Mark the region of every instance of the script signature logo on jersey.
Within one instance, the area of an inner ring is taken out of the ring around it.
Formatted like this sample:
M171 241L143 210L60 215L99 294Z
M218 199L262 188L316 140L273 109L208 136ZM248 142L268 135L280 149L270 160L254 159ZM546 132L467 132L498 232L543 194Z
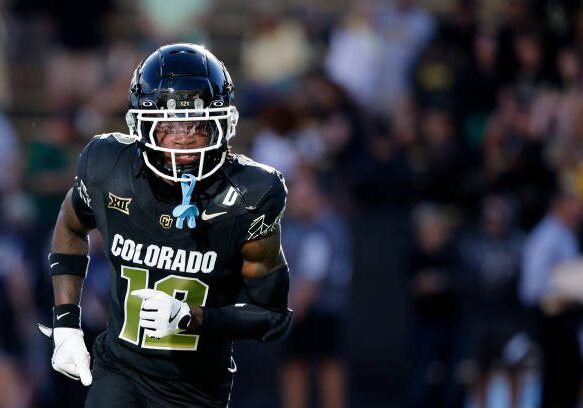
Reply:
M139 265L144 265L151 267L185 273L209 273L214 270L218 254L214 251L209 251L202 253L198 251L187 251L183 249L177 249L166 246L160 246L152 244L146 246L131 239L125 238L119 234L115 234L112 240L111 249L111 254L124 260Z
M279 227L281 219L283 215L283 210L271 224L265 224L265 214L262 215L253 220L248 230L248 235L247 240L251 240L259 237L264 236L274 231Z
M125 198L117 196L109 192L108 195L109 200L108 203L108 208L116 209L117 210L127 215L129 215L129 206L132 200L131 198Z
M78 182L77 185L77 189L78 193L81 198L89 208L92 208L91 201L91 199L88 193L87 188L82 179L78 178L76 178Z

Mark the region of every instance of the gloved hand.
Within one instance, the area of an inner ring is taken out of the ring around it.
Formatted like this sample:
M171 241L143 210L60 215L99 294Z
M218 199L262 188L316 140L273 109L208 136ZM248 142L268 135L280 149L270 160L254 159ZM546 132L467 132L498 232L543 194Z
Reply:
M131 292L131 295L139 297L143 300L140 314L139 325L145 328L145 335L152 337L160 338L180 332L179 323L183 318L190 315L190 308L188 304L173 297L161 291L152 289L139 289Z
M39 330L48 337L52 337L54 342L54 349L51 362L53 369L75 380L80 380L83 385L88 386L92 383L92 375L90 369L90 356L85 345L82 330L77 328L59 327L53 329L39 324Z

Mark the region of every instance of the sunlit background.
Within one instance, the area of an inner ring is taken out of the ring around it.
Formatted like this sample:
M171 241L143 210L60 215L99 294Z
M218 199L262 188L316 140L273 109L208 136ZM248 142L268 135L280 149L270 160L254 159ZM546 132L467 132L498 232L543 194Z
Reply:
M564 407L578 400L581 365L579 337L582 266L577 265L583 191L583 7L575 0L388 0L384 1L346 0L2 0L0 8L0 408L81 407L86 389L50 369L51 345L36 331L35 322L50 322L52 294L46 261L50 236L63 195L72 185L78 153L94 134L126 130L124 119L129 81L134 67L158 46L175 41L202 43L226 63L235 84L236 104L242 115L233 149L281 169L290 188L282 236L292 276L290 302L295 311L295 325L289 340L276 344L236 343L238 370L233 391L231 407L536 407L543 397ZM91 240L92 259L83 294L83 326L88 344L103 328L107 319L108 267L97 234Z

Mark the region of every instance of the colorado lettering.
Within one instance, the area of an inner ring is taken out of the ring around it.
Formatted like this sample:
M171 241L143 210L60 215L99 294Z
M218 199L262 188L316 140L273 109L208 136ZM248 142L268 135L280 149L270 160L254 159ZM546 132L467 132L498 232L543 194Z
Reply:
M112 241L111 250L112 255L135 264L175 271L190 273L211 273L214 269L217 257L217 253L213 251L202 253L198 251L186 251L182 249L176 249L165 246L149 245L145 248L143 244L136 244L134 240L124 238L119 234L115 234Z

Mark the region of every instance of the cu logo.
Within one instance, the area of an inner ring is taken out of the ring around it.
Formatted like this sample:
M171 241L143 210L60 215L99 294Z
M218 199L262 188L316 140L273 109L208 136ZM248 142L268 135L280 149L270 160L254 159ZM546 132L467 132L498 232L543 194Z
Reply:
M221 100L215 100L210 103L211 108L212 107L222 107L224 106L224 102Z
M149 108L154 106L154 102L150 100L144 100L146 101L142 101L142 103L141 103L143 107Z
M160 223L163 228L167 229L171 228L173 222L173 218L166 214L162 214L160 217Z

